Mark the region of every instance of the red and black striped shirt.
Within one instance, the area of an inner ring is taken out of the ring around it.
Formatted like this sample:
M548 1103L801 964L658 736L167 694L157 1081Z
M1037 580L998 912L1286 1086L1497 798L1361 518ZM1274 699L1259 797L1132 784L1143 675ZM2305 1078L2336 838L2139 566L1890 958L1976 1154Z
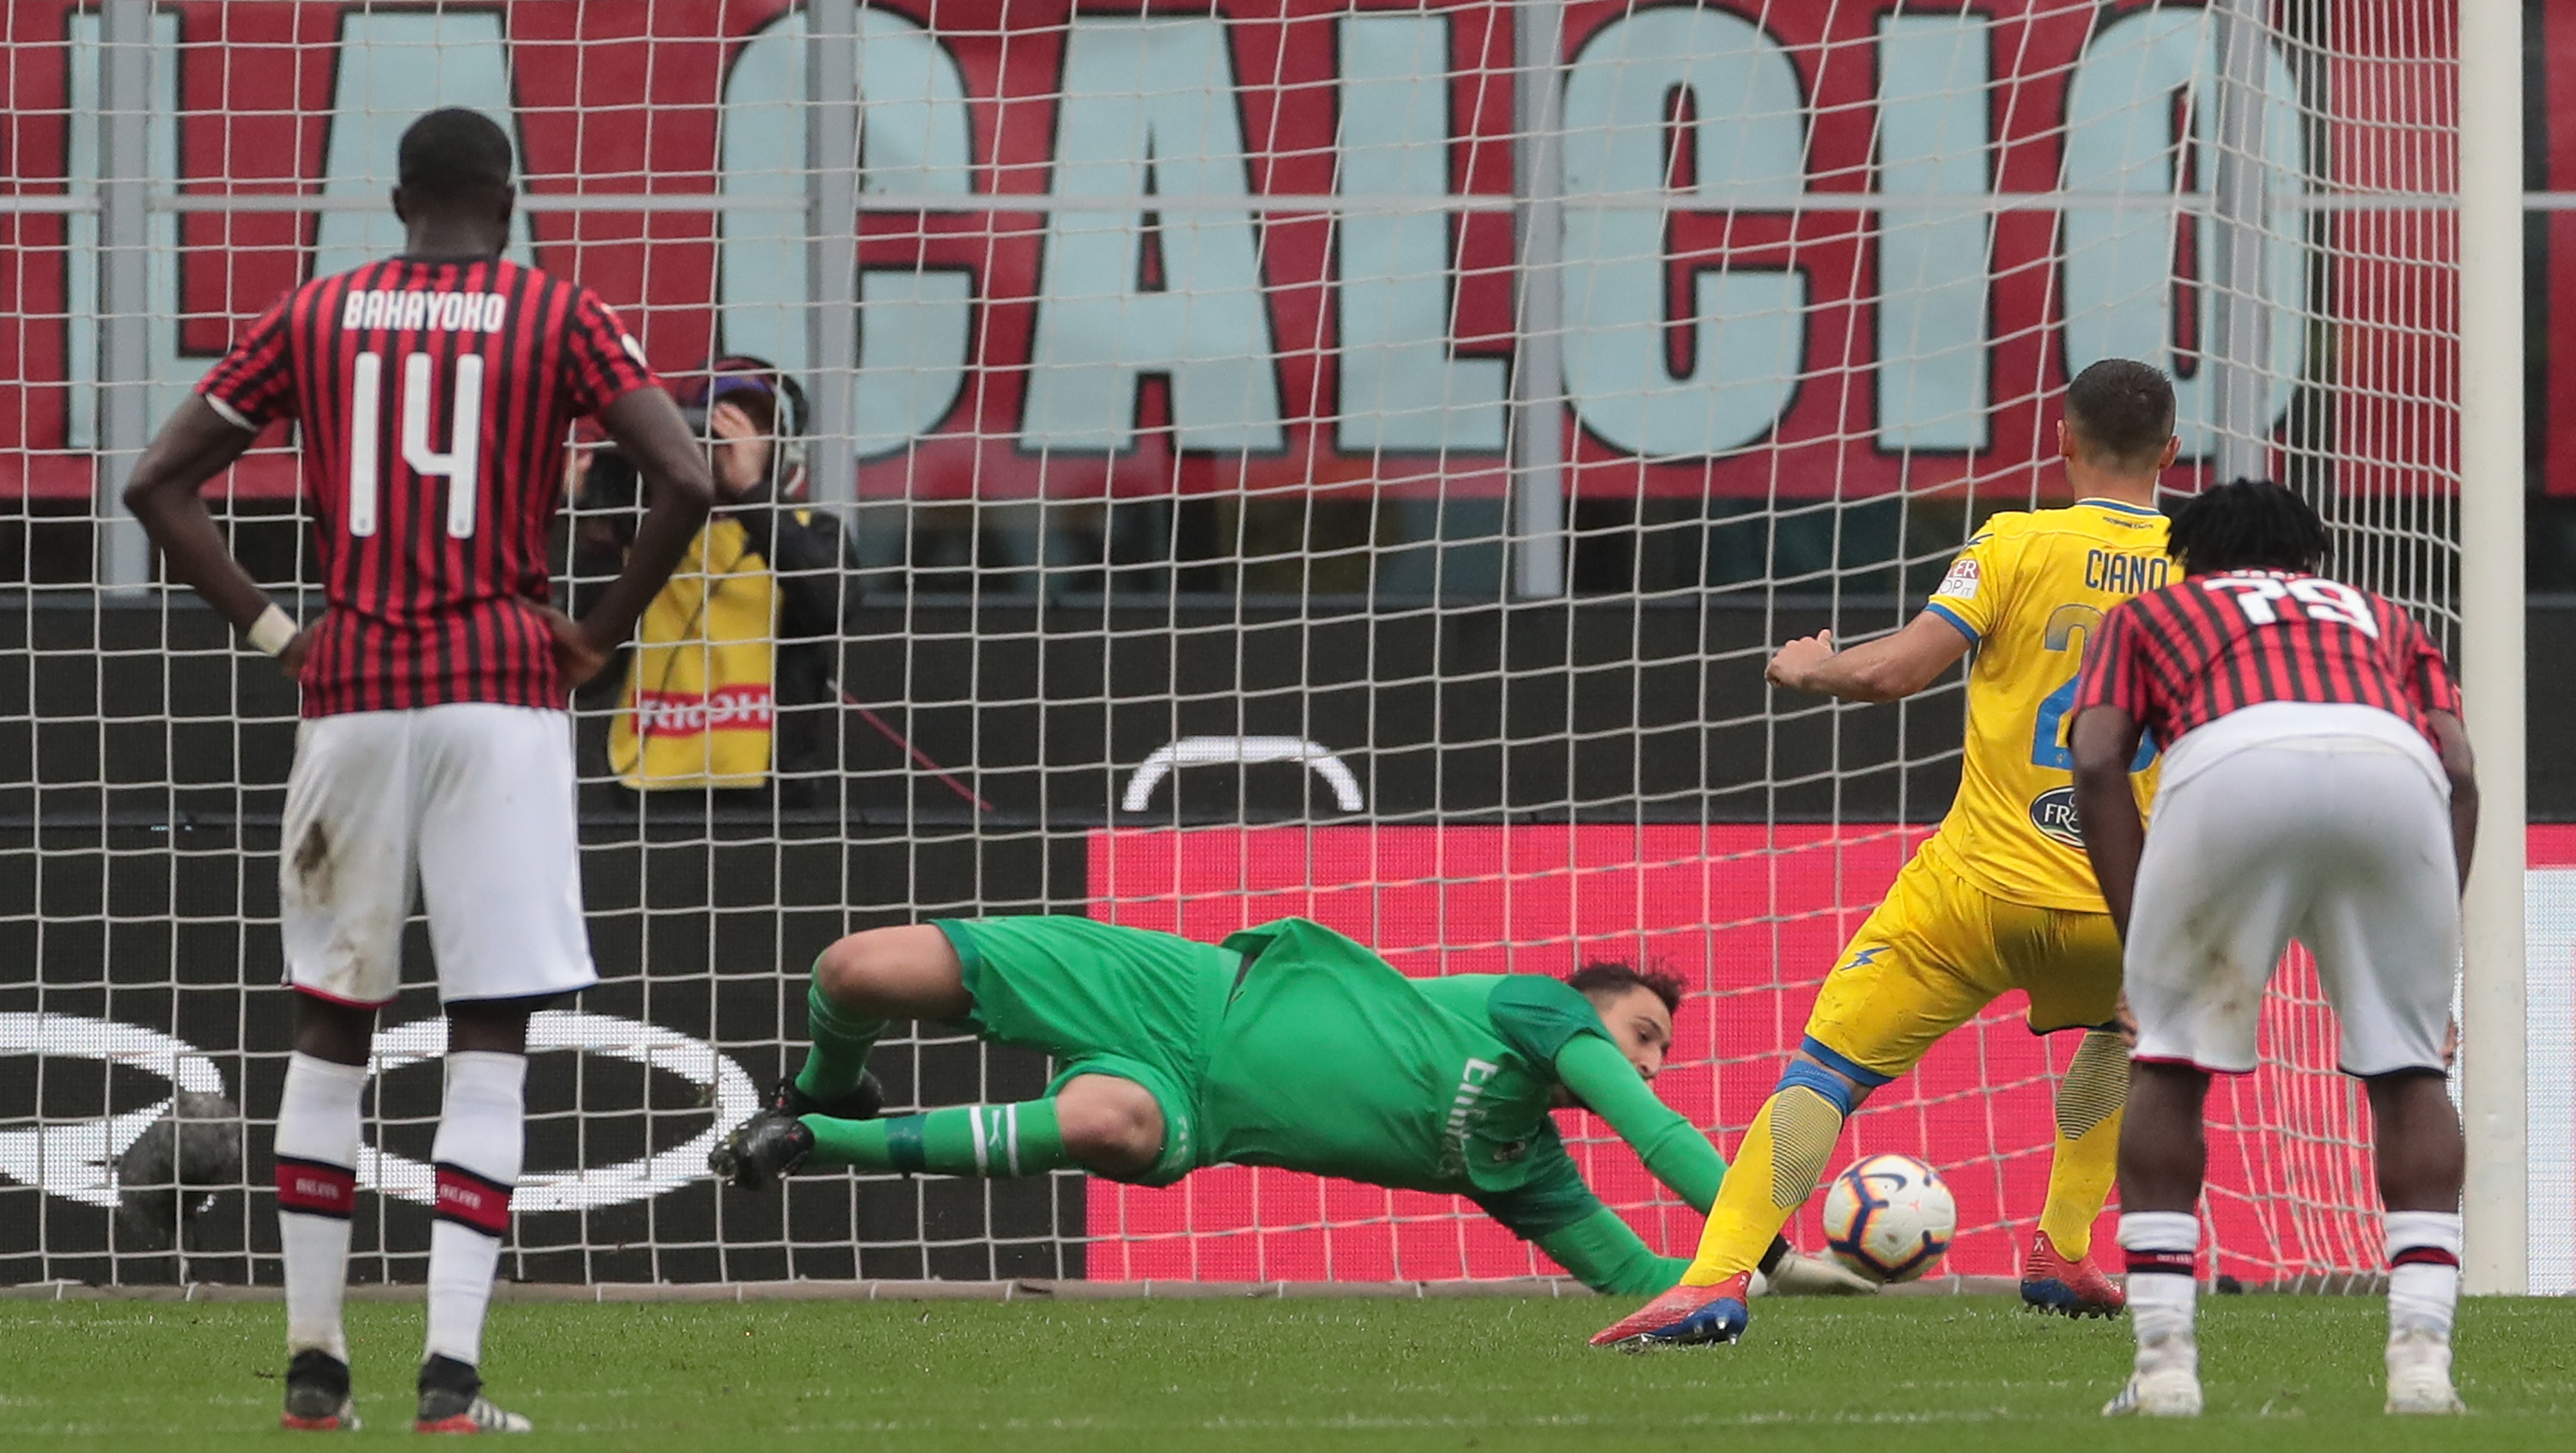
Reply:
M2407 611L2374 594L2315 576L2285 572L2241 571L2196 576L2137 596L2110 611L2090 644L2074 709L2117 706L2167 745L2230 712L2269 701L2356 704L2391 712L2430 738L2430 712L2459 713L2460 693L2437 645Z
M562 497L565 443L571 422L657 380L611 310L584 287L508 261L430 262L395 258L304 284L261 315L197 387L209 404L246 429L289 418L301 425L305 480L329 609L315 629L302 677L305 717L471 702L561 708L565 700L546 624L534 608L550 602L547 530Z

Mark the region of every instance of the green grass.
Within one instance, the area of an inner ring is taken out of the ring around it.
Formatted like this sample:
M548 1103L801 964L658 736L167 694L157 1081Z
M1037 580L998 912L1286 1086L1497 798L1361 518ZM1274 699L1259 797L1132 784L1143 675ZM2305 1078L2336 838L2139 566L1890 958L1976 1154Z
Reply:
M2464 1310L2459 1369L2472 1417L2447 1423L2385 1418L2377 1382L2384 1304L2371 1298L2223 1298L2204 1303L2201 1344L2211 1413L2195 1426L2106 1423L2096 1412L2126 1370L2127 1325L2040 1320L1997 1298L1762 1303L1749 1341L1735 1348L1636 1356L1590 1351L1581 1339L1626 1304L1589 1300L776 1304L743 1306L519 1304L497 1308L485 1354L497 1398L538 1420L538 1442L625 1449L1063 1447L1158 1453L1192 1449L1670 1449L1724 1444L1766 1448L2032 1449L2357 1450L2576 1447L2576 1302L2482 1301ZM273 1304L0 1303L0 1447L146 1447L177 1453L274 1440L283 1312ZM420 1308L362 1303L350 1309L364 1443L406 1436Z

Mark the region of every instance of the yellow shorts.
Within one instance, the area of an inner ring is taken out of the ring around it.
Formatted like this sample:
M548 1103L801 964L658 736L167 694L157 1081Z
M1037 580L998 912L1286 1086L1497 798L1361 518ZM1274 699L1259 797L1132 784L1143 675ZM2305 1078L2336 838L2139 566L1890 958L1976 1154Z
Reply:
M1962 1025L2007 990L2022 989L2029 998L2027 1021L2036 1034L2113 1024L2123 969L2121 946L2108 915L2028 906L1993 897L1919 850L1850 943L1821 989L1807 1025L1805 1050L1868 1085L1882 1084L1910 1070L1936 1040Z

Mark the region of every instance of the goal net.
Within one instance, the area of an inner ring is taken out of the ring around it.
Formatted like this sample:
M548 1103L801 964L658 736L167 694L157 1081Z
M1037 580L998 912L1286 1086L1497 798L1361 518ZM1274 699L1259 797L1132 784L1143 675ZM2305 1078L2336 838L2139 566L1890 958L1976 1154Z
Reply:
M0 720L0 1067L0 1282L277 1279L267 1140L288 1042L273 884L294 693L155 569L113 496L142 441L250 316L295 283L402 245L384 197L401 128L439 104L480 108L512 129L524 171L512 252L601 292L677 387L722 355L752 355L798 384L718 394L793 435L736 482L798 487L837 564L774 567L711 534L630 651L576 698L589 918L603 984L537 1024L528 1161L506 1274L540 1282L989 1277L1382 1282L1554 1273L1462 1201L1232 1167L1153 1191L1075 1176L996 1183L811 1175L768 1201L716 1193L703 1153L801 1053L805 966L838 933L927 917L1060 912L1208 936L1296 912L1372 942L1406 973L1563 972L1604 957L1669 968L1690 985L1662 1095L1730 1150L1776 1077L1834 956L1947 806L1960 766L1957 679L1898 706L1834 707L1762 685L1769 648L1823 627L1848 640L1903 624L1986 516L2066 500L2054 429L2070 372L2106 355L2152 360L2175 375L2185 450L2171 485L2266 473L2300 487L2335 525L2339 571L2452 626L2458 573L2454 19L2447 4L1895 3L1225 0L1110 14L1055 0L663 0L449 5L6 0L10 130L23 164L0 212L0 487L17 507ZM2267 1008L2262 1070L2213 1094L2210 1271L2269 1284L2379 1269L2367 1121L2312 975L2294 961ZM2040 1209L2064 1040L2031 1037L2011 995L1871 1100L1837 1153L1910 1152L1942 1169L1962 1207L1952 1272L2012 1273ZM441 1032L416 924L413 982L379 1035L358 1244L362 1278L422 1275ZM290 436L273 432L219 485L219 518L254 571L308 620L321 608ZM896 1107L1033 1097L1049 1066L927 1023L897 1028L877 1058ZM2534 1288L2570 1285L2564 1023L2535 1018L2535 1107ZM582 439L558 565L569 600L612 576L633 503L615 460ZM1686 1255L1699 1225L1592 1119L1561 1122L1593 1184L1661 1250ZM2576 898L2536 876L2534 952L2564 971ZM154 1124L243 1109L247 1134L183 1132L175 1170L152 1158Z

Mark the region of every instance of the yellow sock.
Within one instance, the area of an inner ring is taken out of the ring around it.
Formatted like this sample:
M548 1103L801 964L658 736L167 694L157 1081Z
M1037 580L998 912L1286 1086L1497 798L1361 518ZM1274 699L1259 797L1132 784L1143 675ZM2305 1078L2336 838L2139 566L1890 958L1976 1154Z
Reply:
M2080 1261L2088 1252L2095 1222L2103 1209L2116 1172L2117 1150L2129 1075L2129 1056L2120 1035L2098 1030L2085 1034L2056 1095L2056 1132L2047 1198L2038 1225L2062 1255Z
M1794 1085L1775 1091L1753 1121L1707 1219L1696 1258L1681 1280L1685 1285L1712 1286L1755 1267L1792 1214L1813 1194L1843 1123L1843 1113L1811 1087Z

